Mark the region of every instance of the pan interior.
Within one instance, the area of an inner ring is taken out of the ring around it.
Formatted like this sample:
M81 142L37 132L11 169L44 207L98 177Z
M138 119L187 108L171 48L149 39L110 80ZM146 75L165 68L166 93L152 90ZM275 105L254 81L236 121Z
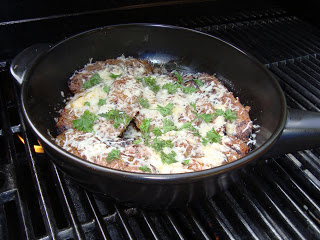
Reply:
M216 75L233 92L235 96L240 98L241 103L251 107L250 115L255 124L260 126L260 130L257 134L256 149L268 141L274 134L278 134L284 120L285 102L283 94L279 86L269 72L252 58L236 48L216 38L190 30L173 27L142 24L132 24L130 25L121 25L93 30L76 36L59 43L37 62L28 75L23 93L23 102L27 117L33 128L37 129L40 138L45 138L51 141L51 135L56 136L55 118L59 115L58 110L65 106L64 99L71 94L67 86L67 80L73 74L75 70L79 70L90 61L104 60L121 56L130 56L141 59L146 59L155 64L165 65L169 69L192 73L203 72Z

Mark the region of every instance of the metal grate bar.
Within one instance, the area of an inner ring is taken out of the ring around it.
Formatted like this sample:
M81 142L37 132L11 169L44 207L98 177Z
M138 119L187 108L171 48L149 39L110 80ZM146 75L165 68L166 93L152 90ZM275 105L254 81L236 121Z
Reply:
M308 239L307 237L303 236L303 235L299 230L297 222L290 218L287 214L289 213L282 210L282 206L280 203L281 201L276 199L278 198L273 194L272 195L272 190L266 190L266 185L260 179L256 178L257 179L253 179L258 186L259 188L263 188L265 190L261 193L264 195L264 200L268 206L270 208L271 208L274 215L277 219L277 223L281 218L281 223L278 224L283 228L285 227L290 233L290 238L297 239Z
M144 219L150 231L151 232L154 239L159 240L161 239L157 232L157 231L149 217L147 212L145 210L141 209L140 208L140 212Z
M188 207L187 212L190 217L192 221L199 231L204 239L210 239L209 235L205 229L202 225L202 223L200 223L199 219L195 216L194 209L193 211L190 207L189 209Z
M68 197L67 191L65 188L63 181L58 170L54 164L53 163L53 168L55 173L56 179L58 183L60 188L59 188L61 192L60 193L62 196L64 200L66 207L69 219L72 224L74 237L76 237L79 239L84 239L84 235L78 222L78 220L76 214L69 196Z
M179 238L180 239L185 239L185 237L177 223L174 219L171 213L167 212L166 211L166 216L168 219L172 227L175 231L175 232Z
M289 194L284 195L280 189L279 180L282 184L283 181L291 177L281 171L281 174L277 173L273 173L274 169L268 167L270 166L269 164L257 170L261 173L261 179L256 177L258 185L262 187L261 184L264 183L264 192L263 192L271 204L272 206L283 219L291 232L295 234L297 238L304 239L310 239L311 232L304 227L312 228L312 226L306 224L306 222L302 219L307 216L300 216L301 208L299 210L292 205L292 201L291 196L289 199ZM297 227L299 226L305 226L303 227ZM279 168L276 169L279 171ZM268 172L268 174L265 173Z
M274 178L274 184L276 191L281 193L278 195L283 195L288 202L287 206L291 205L295 212L295 216L303 220L301 222L305 223L308 228L308 231L313 233L315 236L320 233L319 227L312 220L309 216L305 214L303 206L307 205L308 206L312 206L312 202L308 201L308 199L303 198L304 193L302 196L296 188L301 189L296 182L294 182L290 176L286 173L285 169L283 169L276 164L274 164L275 166L269 170L274 171L276 168L278 171L277 175L273 172L267 176L270 183ZM315 209L314 208L316 216L320 214L320 212Z
M316 79L320 79L320 75L318 76L314 76L319 74L316 74L318 73L312 74L312 70L311 68L313 63L311 62L307 59L302 59L301 61L297 60L293 63L289 62L287 62L285 68L282 70L284 71L289 75L295 78L293 79L300 84L309 91L315 95L319 98L320 94L320 82Z
M101 235L102 238L105 239L111 239L111 238L104 226L104 222L101 215L100 214L95 202L91 194L86 191L85 190L85 194L87 198L90 205L92 211L94 215L95 221L100 231Z
M320 49L320 46L318 42L314 41L313 40L315 36L314 36L312 32L305 31L305 29L303 28L296 28L296 24L297 18L293 17L288 17L284 18L276 19L273 21L269 21L266 25L266 27L270 30L268 31L273 31L278 34L282 34L284 40L289 38L292 42L293 40L296 48L300 49L304 49L308 53L315 53L313 52L319 53ZM308 35L312 35L313 37L307 39L304 37Z
M313 194L315 193L319 193L320 192L320 188L318 184L311 178L306 174L304 170L306 170L302 163L297 159L295 157L293 154L286 154L286 157L284 157L277 163L284 169L286 169L286 171L301 187L305 191L315 199L318 199L318 203L320 200L317 194Z
M303 85L299 80L301 80L297 74L289 71L288 67L287 67L282 64L278 64L280 65L276 67L271 65L270 69L273 73L277 75L281 80L285 82L293 88L297 90L301 96L302 96L312 103L317 110L319 105L320 107L320 101L319 97L318 97L307 89L307 85ZM314 92L320 96L320 91L315 90L314 88Z
M217 221L220 225L224 231L224 234L230 239L237 239L238 234L235 230L233 226L229 221L227 217L223 214L222 210L218 207L216 203L213 199L209 199L208 203L210 203L209 210L211 213L212 211L213 216L216 216Z
M305 109L312 110L320 111L320 109L312 102L308 99L302 94L300 93L300 89L297 90L297 89L291 86L288 82L289 81L290 83L290 80L288 76L287 76L274 65L271 65L269 69L275 74L275 76L279 82L283 90L289 95L303 106L304 106Z
M268 210L261 205L259 200L256 197L256 193L257 191L261 191L261 189L258 189L254 188L254 190L249 190L247 185L242 179L240 183L239 181L239 191L243 193L242 196L246 199L244 200L248 201L254 213L258 216L256 220L261 222L262 227L267 234L268 234L271 239L288 239L289 235L280 228L273 219L274 216L270 213L269 214Z
M133 239L135 239L134 235L131 229L130 228L130 227L126 218L125 219L125 215L115 203L114 206L114 207L116 211L118 217L120 221L121 225L125 231L125 234L126 232L128 238L132 240Z
M226 193L227 200L229 201L229 205L233 210L237 216L240 220L243 225L249 233L252 238L255 239L266 239L269 237L262 231L261 230L257 225L256 227L256 223L252 221L238 203L238 201L232 195L229 190Z

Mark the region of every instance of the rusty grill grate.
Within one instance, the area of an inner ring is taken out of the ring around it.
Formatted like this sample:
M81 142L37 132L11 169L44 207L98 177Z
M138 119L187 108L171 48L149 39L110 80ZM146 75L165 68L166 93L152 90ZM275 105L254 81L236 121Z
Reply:
M239 182L228 191L215 196L203 205L182 210L152 211L135 208L125 208L81 188L56 168L50 161L46 154L35 152L34 145L39 144L26 125L19 110L19 89L11 79L8 69L9 61L0 62L0 205L0 236L5 239L160 239L320 239L320 149L307 150L261 161L251 172L242 175ZM174 24L192 28L212 34L231 42L250 53L269 68L279 81L286 94L289 107L318 111L320 107L320 29L315 27L280 9L273 9L256 12L245 12L225 17L204 16L191 18L179 18ZM18 135L24 139L25 145L20 141Z

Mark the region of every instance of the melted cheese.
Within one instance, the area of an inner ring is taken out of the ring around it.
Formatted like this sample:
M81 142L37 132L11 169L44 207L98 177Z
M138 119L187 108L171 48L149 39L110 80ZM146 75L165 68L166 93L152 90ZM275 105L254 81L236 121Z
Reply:
M71 109L78 118L87 110L98 115L98 120L94 124L92 133L75 134L72 128L64 133L66 137L62 147L70 152L74 148L81 152L81 156L89 161L94 162L99 158L104 158L110 153L112 148L118 148L124 154L121 158L125 163L146 166L155 173L180 173L206 169L218 166L228 161L227 157L233 140L228 137L236 134L237 122L228 121L222 116L215 116L211 122L207 123L199 118L191 124L194 130L188 128L180 129L186 122L190 122L195 118L194 111L190 104L195 102L198 114L214 114L216 109L240 111L238 98L235 105L229 97L231 93L222 85L214 81L205 81L207 76L196 75L206 82L195 93L185 94L180 87L175 94L169 94L167 89L161 89L164 84L176 84L175 79L169 74L152 73L148 75L155 80L160 87L159 91L155 92L142 81L137 81L138 77L145 77L147 70L141 62L132 67L128 67L125 62L131 59L121 56L119 59L124 63L119 65L113 65L107 64L103 70L97 71L103 82L75 95L67 104L66 108ZM115 108L126 114L137 118L140 122L144 118L152 118L151 127L163 127L164 119L172 121L176 129L162 134L158 139L166 141L171 140L172 147L164 147L161 151L168 155L174 150L176 163L167 164L162 161L160 153L151 147L157 137L151 132L149 134L149 145L145 139L137 145L131 144L124 146L114 143L110 139L118 139L122 128L127 128L122 138L141 139L141 132L137 131L131 124L127 127L123 122L118 130L109 133L114 124L99 116ZM201 143L208 132L214 129L217 130L222 138L219 143L209 143L205 146ZM172 114L163 117L157 109L158 105L165 106L169 103L173 104ZM137 100L139 98L148 99L150 105L149 109L140 107ZM248 139L248 144L255 144L255 134ZM243 130L252 129L252 121L248 123ZM240 144L233 144L233 148L240 150ZM111 87L109 93L104 90L105 86ZM102 98L104 104L99 104ZM119 77L111 77L112 74ZM189 73L188 78L193 77ZM222 101L223 96L227 99ZM185 111L189 107L189 112Z

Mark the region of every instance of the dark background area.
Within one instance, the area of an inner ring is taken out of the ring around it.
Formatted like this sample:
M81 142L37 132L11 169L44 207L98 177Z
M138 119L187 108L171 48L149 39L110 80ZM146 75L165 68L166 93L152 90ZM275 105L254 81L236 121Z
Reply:
M245 0L241 1L229 0L133 0L122 0L100 1L96 0L86 1L64 1L60 0L54 1L42 1L38 0L28 1L17 0L11 1L2 1L0 9L0 35L6 38L0 37L0 55L3 60L10 59L27 47L33 44L45 42L46 43L55 43L69 36L89 29L108 25L133 22L172 23L178 22L181 17L212 16L232 16L238 12L249 11L256 11L257 13L267 8L281 8L285 10L290 14L296 15L302 19L316 24L320 23L315 1L308 0L302 3L294 1L289 2L281 0Z

